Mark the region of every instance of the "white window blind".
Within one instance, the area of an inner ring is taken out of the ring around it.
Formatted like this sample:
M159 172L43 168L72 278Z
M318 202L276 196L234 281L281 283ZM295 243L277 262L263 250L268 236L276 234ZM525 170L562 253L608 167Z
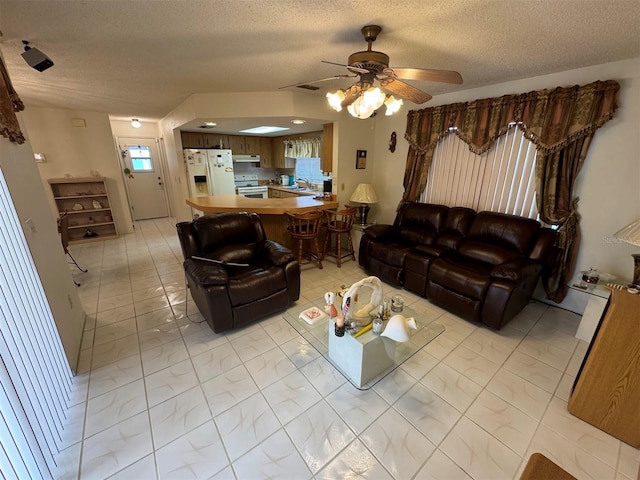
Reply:
M6 478L50 478L54 463L53 454L58 453L72 384L72 375L43 289L25 239L3 175L0 169L0 418L0 474Z
M420 202L438 203L450 206L465 206L480 211L486 210L512 214L536 219L538 215L535 191L535 172L536 150L534 145L513 125L504 136L499 137L494 146L484 154L477 155L470 151L467 145L454 134L448 135L437 144L428 176L426 187L420 198Z

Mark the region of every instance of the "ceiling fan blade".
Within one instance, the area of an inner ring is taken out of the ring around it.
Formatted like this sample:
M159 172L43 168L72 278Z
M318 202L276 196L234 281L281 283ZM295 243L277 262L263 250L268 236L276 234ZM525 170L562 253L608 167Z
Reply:
M389 76L407 80L431 81L456 84L462 84L463 82L462 76L457 71L414 68L385 68L383 71L384 74Z
M362 68L339 63L321 60L322 63L346 67L346 68L355 73L369 73L369 70Z
M302 82L290 85L279 87L279 89L284 89L292 87L297 87L297 86L313 84L336 79L349 78L353 78L359 76L354 74L354 75L343 74L341 75L334 75L334 76L316 80L307 82Z
M394 77L380 78L380 86L384 89L398 96L417 104L421 104L426 102L432 98L432 96Z
M341 103L341 107L346 107L353 103L360 95L362 92L362 83L358 82L349 87L349 88L345 90L345 99Z

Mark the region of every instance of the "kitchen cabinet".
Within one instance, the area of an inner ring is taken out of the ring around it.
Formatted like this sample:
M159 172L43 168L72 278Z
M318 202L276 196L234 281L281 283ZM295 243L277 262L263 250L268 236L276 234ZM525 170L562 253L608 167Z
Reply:
M242 136L230 135L229 140L231 149L234 154L260 154L260 138L251 136Z
M323 131L321 143L321 170L324 172L332 172L333 164L333 123L323 124Z
M222 134L203 134L204 144L204 148L226 149L230 148L229 136Z
M272 143L271 138L265 137L259 138L260 167L265 168L269 168L273 166Z
M117 237L117 229L112 217L111 204L107 189L105 178L101 177L81 177L77 178L54 178L47 180L51 188L56 206L59 214L69 214L69 243L77 243L94 240L102 240Z
M269 188L268 193L269 198L282 198L281 196L282 192L279 190L271 188Z
M295 168L295 159L289 158L285 158L285 151L284 142L282 137L277 137L272 139L273 154L273 158L272 163L273 168Z
M188 132L181 132L181 139L183 148L205 148L204 136L200 133Z

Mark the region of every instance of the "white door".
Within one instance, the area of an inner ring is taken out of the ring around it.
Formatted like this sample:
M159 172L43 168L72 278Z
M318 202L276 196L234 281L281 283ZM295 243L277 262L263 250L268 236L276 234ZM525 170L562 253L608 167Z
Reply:
M122 159L124 175L133 220L138 220L163 217L168 216L167 197L157 141L153 139L120 138L118 140Z

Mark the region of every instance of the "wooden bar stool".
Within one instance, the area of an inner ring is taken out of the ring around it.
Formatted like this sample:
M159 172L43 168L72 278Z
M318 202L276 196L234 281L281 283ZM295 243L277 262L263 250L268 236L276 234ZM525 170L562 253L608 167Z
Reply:
M328 220L326 226L327 232L323 248L322 261L326 255L335 257L337 262L337 266L341 267L342 259L349 256L355 261L354 249L351 235L351 231L355 218L357 210L355 207L348 207L339 211L326 210ZM342 248L342 237L345 233L348 242L344 251ZM335 235L335 249L332 251L328 250L331 244L331 237Z
M288 225L287 229L292 238L293 251L296 255L298 263L302 266L303 248L305 241L309 241L308 257L310 262L315 258L318 268L322 269L322 256L318 244L318 236L320 229L321 220L324 216L323 211L316 210L304 213L295 213L285 212L288 220ZM312 246L315 246L315 252L312 251Z

